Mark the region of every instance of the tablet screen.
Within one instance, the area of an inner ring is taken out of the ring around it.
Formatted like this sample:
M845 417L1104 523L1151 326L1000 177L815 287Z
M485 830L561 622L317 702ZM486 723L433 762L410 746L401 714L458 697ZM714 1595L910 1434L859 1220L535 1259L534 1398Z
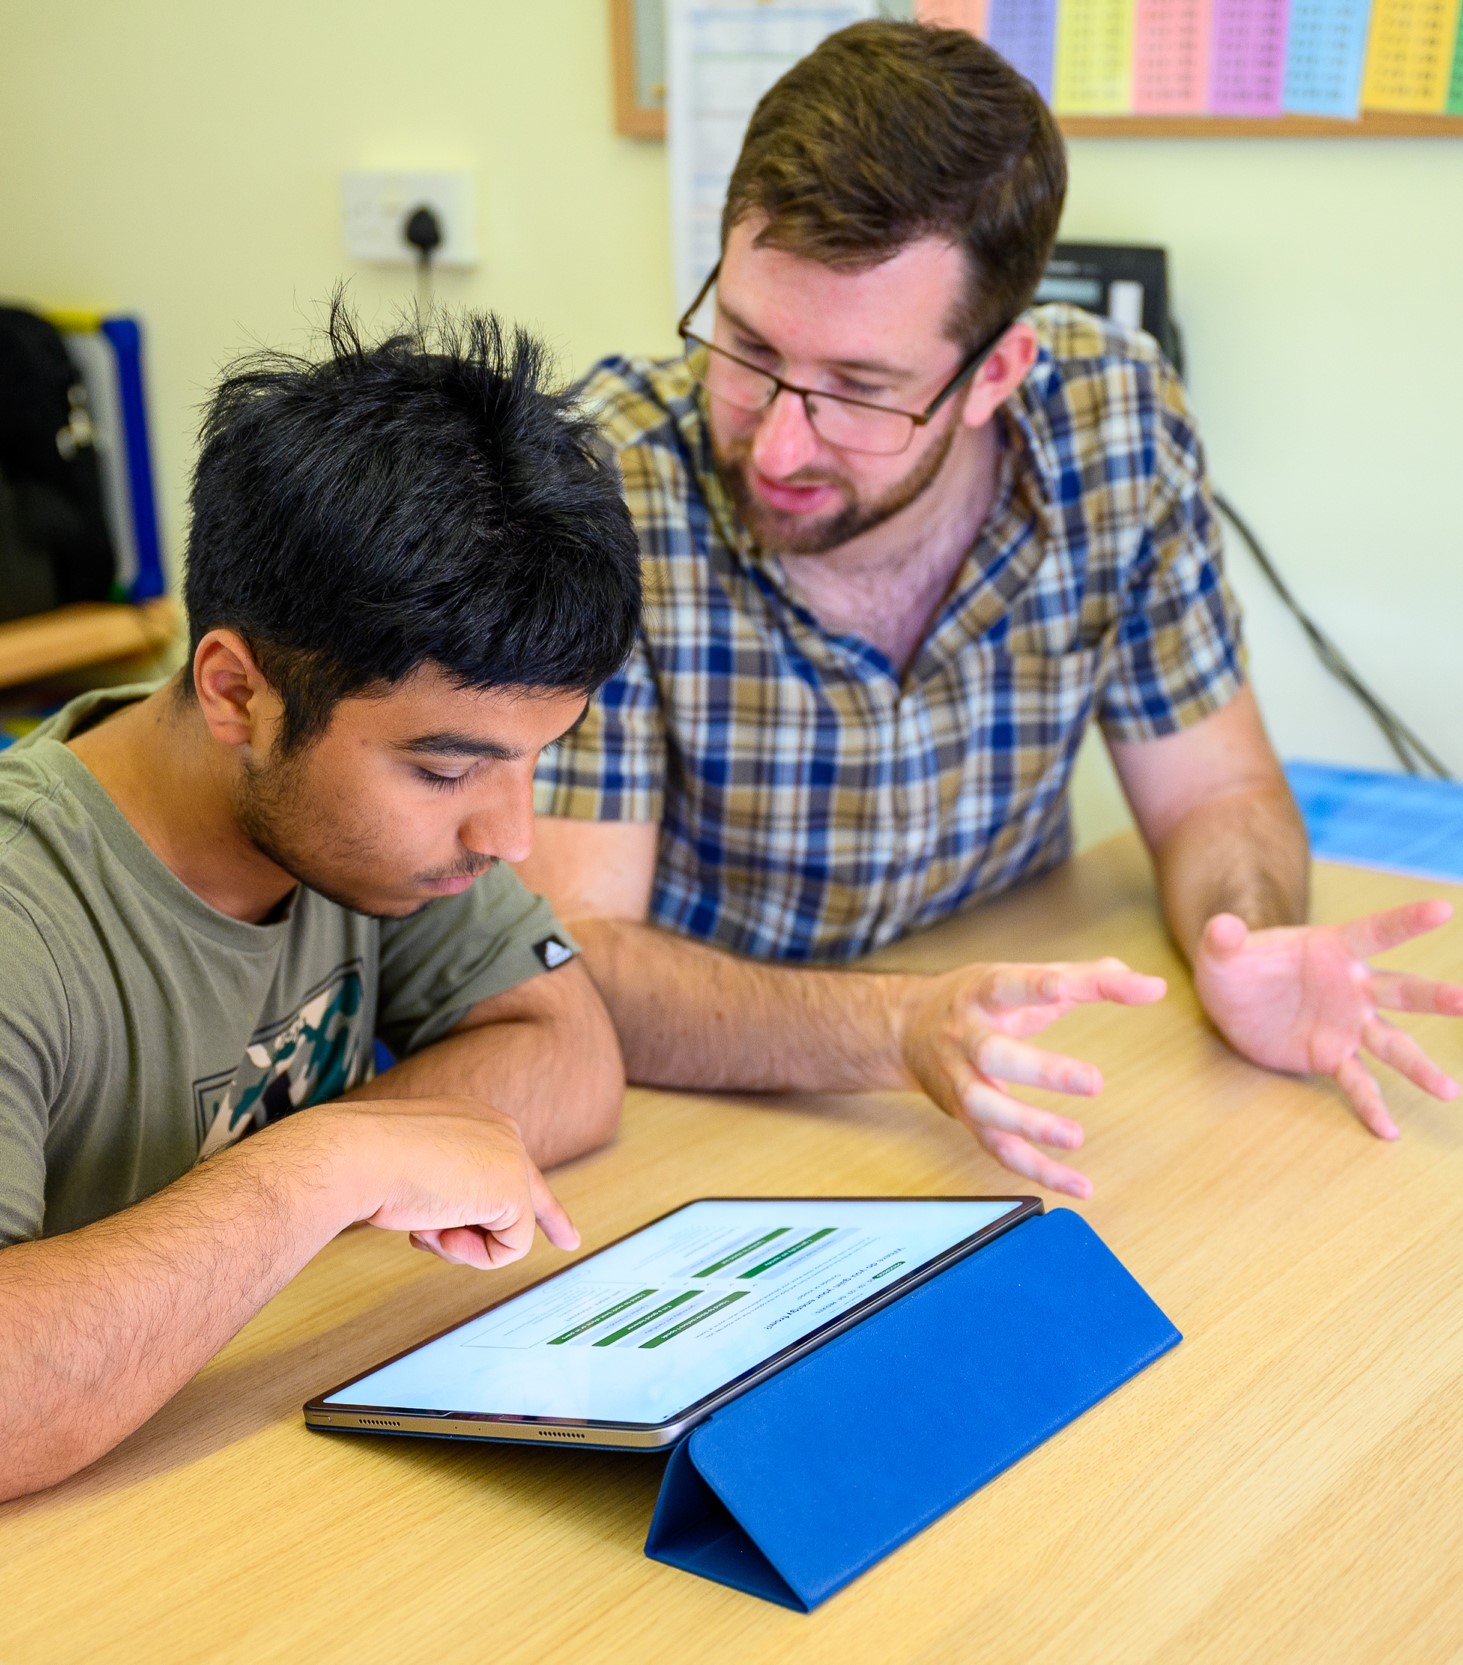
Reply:
M388 1407L438 1412L650 1424L664 1423L890 1285L902 1280L1024 1205L1017 1199L802 1200L716 1199L694 1202L327 1396L324 1405Z

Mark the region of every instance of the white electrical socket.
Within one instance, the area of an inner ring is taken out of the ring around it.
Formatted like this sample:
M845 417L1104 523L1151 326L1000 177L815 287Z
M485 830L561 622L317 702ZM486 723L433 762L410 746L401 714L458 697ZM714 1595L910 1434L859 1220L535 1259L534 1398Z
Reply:
M428 206L438 218L444 240L432 255L432 266L467 268L476 265L472 180L468 172L418 172L351 171L343 174L343 212L346 250L355 261L410 266L420 258L415 247L406 240L405 229L408 220L418 207Z

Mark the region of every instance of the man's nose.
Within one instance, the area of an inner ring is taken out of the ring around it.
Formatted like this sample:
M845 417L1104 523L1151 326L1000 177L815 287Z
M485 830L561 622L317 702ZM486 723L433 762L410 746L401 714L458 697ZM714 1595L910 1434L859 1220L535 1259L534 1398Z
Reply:
M473 811L463 822L459 830L459 838L464 848L476 854L496 857L511 864L526 860L531 852L534 820L531 770L523 779L507 786L499 785L491 800Z
M809 421L803 397L783 388L777 394L762 416L752 442L752 460L760 472L770 479L787 478L815 459L819 448L818 438Z

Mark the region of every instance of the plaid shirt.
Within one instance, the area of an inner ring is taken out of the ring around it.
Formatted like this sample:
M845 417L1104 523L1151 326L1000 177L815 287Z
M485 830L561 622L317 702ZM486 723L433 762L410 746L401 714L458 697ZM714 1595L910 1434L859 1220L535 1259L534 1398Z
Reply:
M1238 615L1221 573L1220 541L1197 434L1180 384L1151 341L1066 306L1034 309L1041 350L1033 370L1002 410L1002 459L996 501L923 645L903 677L866 641L826 631L792 593L781 561L749 540L714 469L704 411L684 362L604 361L583 390L617 453L642 544L648 610L632 661L598 693L583 724L542 760L536 785L539 814L661 824L650 918L664 927L745 954L794 960L848 960L1061 862L1069 849L1068 783L1080 740L1094 714L1109 738L1128 741L1173 733L1221 708L1244 682Z

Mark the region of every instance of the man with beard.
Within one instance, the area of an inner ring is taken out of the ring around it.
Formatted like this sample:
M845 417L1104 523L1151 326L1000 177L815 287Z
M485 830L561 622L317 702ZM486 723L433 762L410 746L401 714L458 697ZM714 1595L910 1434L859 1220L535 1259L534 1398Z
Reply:
M193 491L186 588L190 666L162 688L84 695L0 759L0 1498L52 1484L107 1450L160 1406L333 1235L356 1220L401 1231L444 1260L495 1268L527 1252L537 1221L560 1248L578 1239L537 1170L607 1139L618 1118L624 1075L611 1024L563 929L506 865L530 849L534 763L631 647L639 610L639 565L633 526L590 424L544 387L539 347L482 317L365 346L338 306L322 363L266 356L227 376L206 417ZM382 1036L400 1061L372 1078L374 1037Z
M618 454L642 543L648 606L637 651L538 775L539 841L525 873L573 925L618 1029L632 1079L681 1086L815 1090L920 1087L1015 1173L1081 1197L1088 1180L1038 1147L1075 1150L1081 1125L1020 1103L1011 1085L1093 1093L1098 1072L1025 1040L1078 1001L1157 999L1162 985L1119 964L973 967L934 979L813 970L800 961L844 962L1054 866L1069 853L1068 782L1080 739L1095 716L1156 867L1164 912L1209 1016L1235 1049L1266 1067L1331 1074L1373 1134L1397 1135L1362 1048L1441 1098L1459 1090L1379 1008L1463 1012L1463 989L1370 970L1366 958L1442 922L1447 905L1427 902L1335 929L1306 926L1308 855L1304 830L1248 688L1200 446L1181 385L1150 339L1061 306L1028 310L1057 231L1067 177L1060 135L1031 85L968 33L885 21L834 34L767 93L752 118L723 209L721 262L680 325L688 356L668 364L608 360L586 392Z

